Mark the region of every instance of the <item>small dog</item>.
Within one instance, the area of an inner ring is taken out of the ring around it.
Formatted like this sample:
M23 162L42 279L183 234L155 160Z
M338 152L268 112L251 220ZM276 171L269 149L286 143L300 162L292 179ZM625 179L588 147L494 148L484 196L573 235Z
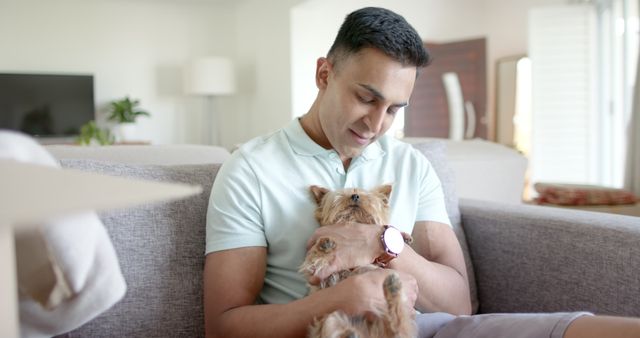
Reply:
M386 309L379 309L379 314L375 320L367 320L362 316L351 318L339 310L315 320L309 329L309 337L315 338L342 337L416 337L417 329L414 322L415 312L406 308L403 304L405 300L400 279L397 274L393 273L386 278L382 286L387 305ZM316 186L311 186L310 189L318 205L314 215L321 226L331 224L354 222L369 224L388 224L389 200L392 185L382 185L370 191L355 188L332 191ZM337 243L330 237L320 237L308 251L305 260L299 270L308 279L317 274L328 267L335 257ZM332 286L353 275L381 268L373 264L369 264L337 272L322 280L318 286L310 286L310 292L314 292L320 289ZM412 239L409 234L402 233L406 243L411 243Z

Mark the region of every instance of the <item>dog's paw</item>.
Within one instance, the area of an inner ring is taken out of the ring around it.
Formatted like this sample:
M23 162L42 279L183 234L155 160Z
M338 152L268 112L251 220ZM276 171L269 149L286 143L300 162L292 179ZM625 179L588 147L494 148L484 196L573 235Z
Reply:
M359 332L358 328L354 326L351 319L347 315L340 311L334 311L334 312L317 321L313 324L309 333L309 337L318 338L362 338L366 337Z
M347 331L340 333L340 338L360 338L360 337L356 331L352 330L347 330Z
M401 289L401 282L399 277L396 273L392 273L387 276L384 281L383 285L384 293L388 299L397 297L397 296Z
M334 251L337 245L337 243L330 238L326 237L319 239L316 245L319 251L325 253L329 253Z

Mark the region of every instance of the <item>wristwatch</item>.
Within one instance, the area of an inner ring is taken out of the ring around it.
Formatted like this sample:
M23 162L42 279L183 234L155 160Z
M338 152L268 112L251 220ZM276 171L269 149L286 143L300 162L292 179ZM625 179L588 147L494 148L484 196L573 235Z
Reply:
M384 249L384 253L380 256L375 259L373 263L385 268L388 263L399 255L403 249L405 244L403 236L401 231L394 227L390 225L384 225L383 231L380 237Z

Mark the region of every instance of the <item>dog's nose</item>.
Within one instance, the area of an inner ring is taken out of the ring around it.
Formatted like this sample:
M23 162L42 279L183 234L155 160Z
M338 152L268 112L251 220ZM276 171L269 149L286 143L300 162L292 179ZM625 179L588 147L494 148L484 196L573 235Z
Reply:
M357 194L353 194L352 193L351 198L352 201L357 203L359 200L359 195Z

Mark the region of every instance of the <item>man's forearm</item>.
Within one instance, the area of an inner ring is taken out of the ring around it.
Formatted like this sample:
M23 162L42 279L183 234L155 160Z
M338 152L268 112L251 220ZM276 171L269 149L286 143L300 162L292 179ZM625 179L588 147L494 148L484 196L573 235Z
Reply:
M265 305L252 305L239 307L229 310L220 316L216 322L216 328L207 328L207 337L304 337L306 333L307 328L313 319L313 315L309 316L302 312L293 310L293 304L269 304Z
M324 314L329 313L337 309L335 303L329 300L322 290L304 298L285 304L248 305L230 309L217 317L215 321L211 321L206 333L208 337L305 337L309 326L316 318Z
M465 276L451 267L427 260L417 253L411 247L407 247L397 259L391 261L390 268L409 273L416 278L419 288L419 296L416 302L416 307L419 311L426 312L432 312L436 311L445 312L457 315L470 314L471 308L468 282Z

